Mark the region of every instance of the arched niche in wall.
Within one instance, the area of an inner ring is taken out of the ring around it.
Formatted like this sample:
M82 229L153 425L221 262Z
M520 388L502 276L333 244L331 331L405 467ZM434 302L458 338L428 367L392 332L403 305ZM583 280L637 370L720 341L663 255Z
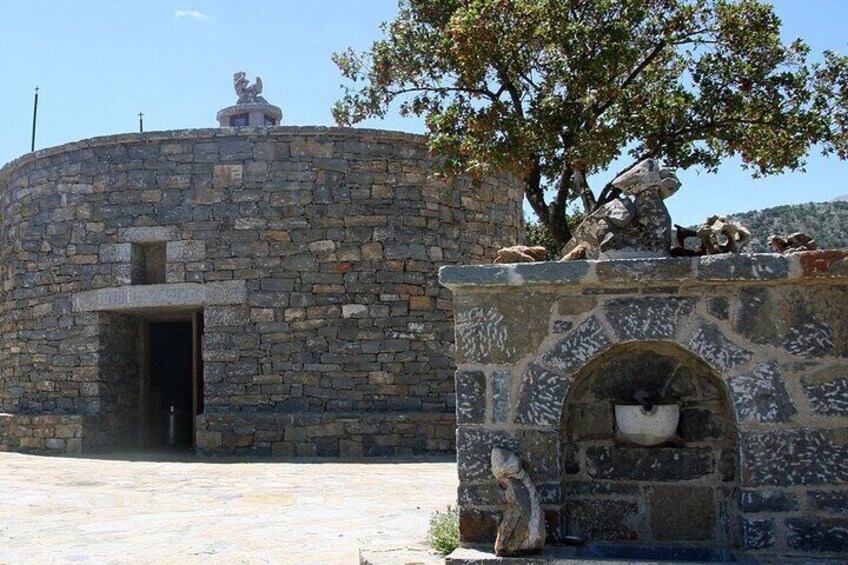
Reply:
M738 476L738 436L725 386L713 369L691 352L674 343L657 341L618 344L598 355L577 372L563 406L561 432L563 465L562 494L562 531L592 540L605 540L727 547L738 545L735 529ZM622 438L615 417L615 404L634 404L637 398L656 404L677 404L680 409L679 423L673 436L663 443L652 446L635 445Z

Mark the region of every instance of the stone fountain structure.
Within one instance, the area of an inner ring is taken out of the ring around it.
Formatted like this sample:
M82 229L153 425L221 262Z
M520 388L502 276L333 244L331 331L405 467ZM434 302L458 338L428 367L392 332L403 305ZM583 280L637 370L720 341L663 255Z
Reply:
M493 448L508 449L520 457L542 500L549 542L568 540L705 551L743 551L768 557L794 555L839 556L848 550L848 311L848 251L806 251L784 255L727 253L686 257L657 256L654 246L642 256L631 245L626 258L444 267L439 281L453 291L456 325L457 448L461 542L466 546L491 543L504 516L504 499L489 467ZM647 413L655 405L674 406L679 415L668 437L640 445L623 437L615 408L642 403ZM608 223L585 247L589 256L603 253L603 241L639 241ZM448 563L468 563L457 556Z

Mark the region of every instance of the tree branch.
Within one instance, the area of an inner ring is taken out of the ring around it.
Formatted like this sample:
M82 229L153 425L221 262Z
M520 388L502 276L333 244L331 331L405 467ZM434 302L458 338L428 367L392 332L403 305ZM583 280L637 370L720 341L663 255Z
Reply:
M406 94L426 92L438 93L459 92L473 94L478 94L487 98L493 101L497 101L498 97L496 94L488 90L480 89L475 89L459 87L408 87L392 91L387 89L386 92L392 98Z
M599 106L594 106L595 114L594 119L596 120L610 107L614 104L618 94L625 90L662 52L665 48L671 45L678 46L693 43L704 42L704 40L692 40L694 38L711 30L708 28L691 31L677 38L667 40L665 39L661 40L641 62L634 68L617 88L617 94L611 97L605 102Z
M633 69L617 89L619 93L625 89L629 84L633 82L636 78L658 56L668 44L662 39L638 66ZM616 97L615 95L599 106L594 106L595 120L614 104Z
M500 64L499 62L494 62L493 65L503 86L509 94L518 115L522 119L526 118L525 117L522 104L521 96L514 84Z
M549 206L545 203L543 191L541 187L541 168L539 164L538 158L534 158L530 171L525 178L525 194L530 205L536 214L538 218L548 218Z

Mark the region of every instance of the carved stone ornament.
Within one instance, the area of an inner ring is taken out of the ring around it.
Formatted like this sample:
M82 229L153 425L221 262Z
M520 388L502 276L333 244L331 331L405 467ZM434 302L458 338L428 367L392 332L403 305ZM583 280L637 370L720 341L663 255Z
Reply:
M237 104L256 103L268 103L259 95L262 93L263 85L261 78L257 76L253 85L250 85L245 72L240 71L233 74L233 82L234 89L238 97Z
M813 251L818 249L818 243L808 235L801 232L796 232L786 236L771 235L768 240L769 246L777 253L787 254L805 251Z
M723 216L710 216L696 231L691 229L676 225L676 243L672 251L672 256L696 256L726 253L740 253L745 246L752 240L752 235L749 229L737 221ZM687 238L697 237L700 244L696 249L690 249L684 245Z
M508 556L536 553L542 550L545 540L545 523L538 491L523 468L521 460L515 453L503 448L494 447L491 455L492 473L504 490L506 505L503 515L503 519L498 529L494 548L497 555Z
M615 179L610 194L605 190L597 207L575 230L572 238L563 249L563 260L654 257L668 256L671 245L671 219L663 200L676 192L681 184L672 170L660 167L656 161L650 159L641 162Z

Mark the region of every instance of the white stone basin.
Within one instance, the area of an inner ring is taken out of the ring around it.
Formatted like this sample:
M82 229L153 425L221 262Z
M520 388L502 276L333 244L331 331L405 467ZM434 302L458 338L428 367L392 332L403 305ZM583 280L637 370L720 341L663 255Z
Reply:
M679 419L679 404L669 404L655 405L649 410L645 410L642 406L638 405L615 405L615 417L619 438L630 443L643 446L651 446L660 444L670 439L675 435Z

